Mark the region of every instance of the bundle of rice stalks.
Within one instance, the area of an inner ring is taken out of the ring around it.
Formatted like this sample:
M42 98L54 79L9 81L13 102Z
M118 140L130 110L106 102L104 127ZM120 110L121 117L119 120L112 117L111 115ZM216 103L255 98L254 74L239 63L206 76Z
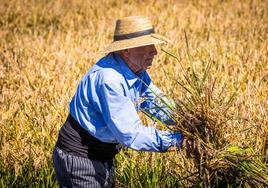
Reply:
M220 89L215 89L216 82L217 78L213 77L210 73L211 62L207 63L202 74L196 71L189 49L187 37L185 32L185 36L189 66L188 72L182 70L183 79L175 80L185 92L183 99L174 98L175 106L172 118L177 122L175 129L182 132L185 138L184 148L185 148L187 157L193 159L197 172L195 175L194 186L203 187L268 187L268 166L264 162L264 156L257 155L258 152L248 146L246 147L240 147L232 145L225 137L227 122L232 119L231 107L236 97L235 91L230 94L224 92L224 87ZM163 51L176 59L180 63L179 59L174 55L164 50Z

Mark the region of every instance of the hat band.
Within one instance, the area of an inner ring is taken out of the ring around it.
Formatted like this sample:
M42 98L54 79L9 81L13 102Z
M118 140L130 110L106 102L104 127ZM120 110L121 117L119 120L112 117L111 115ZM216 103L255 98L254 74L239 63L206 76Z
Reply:
M146 30L143 31L135 32L127 34L122 35L114 36L114 41L116 41L128 39L134 38L142 36L147 35L154 33L154 28Z

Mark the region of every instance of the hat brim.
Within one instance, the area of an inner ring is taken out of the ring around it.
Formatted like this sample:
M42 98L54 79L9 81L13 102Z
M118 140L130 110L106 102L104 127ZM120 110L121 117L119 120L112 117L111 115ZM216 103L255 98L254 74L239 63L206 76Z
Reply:
M114 52L122 50L127 49L144 46L155 44L167 43L170 42L166 37L156 34L149 34L151 35L147 35L134 38L130 39L121 40L112 42L111 44L102 50L101 49L101 53L107 53Z

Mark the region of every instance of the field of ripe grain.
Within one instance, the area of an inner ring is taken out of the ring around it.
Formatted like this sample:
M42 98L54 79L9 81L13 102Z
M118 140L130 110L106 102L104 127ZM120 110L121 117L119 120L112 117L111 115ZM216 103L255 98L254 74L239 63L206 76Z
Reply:
M267 169L268 141L268 0L211 0L207 1L197 0L188 1L166 0L107 0L92 1L85 0L1 0L0 5L0 181L0 187L50 187L57 186L51 160L52 149L57 137L58 132L68 113L68 105L81 78L96 61L103 56L99 51L111 42L113 34L115 20L121 17L133 15L146 15L151 19L157 32L169 38L173 43L157 46L158 52L153 68L149 70L153 82L169 96L174 99L184 100L185 91L172 78L180 80L183 70L188 70L188 61L185 37L185 31L187 35L189 48L196 71L202 72L206 62L212 62L209 74L218 80L214 91L227 96L231 93L236 93L236 97L228 110L232 117L225 125L224 138L234 145L251 148L254 157L258 155ZM165 154L137 152L125 149L117 157L117 187L188 187L193 185L195 181L195 167L192 158L187 158L184 149L178 152L172 149ZM140 114L145 124L154 123ZM161 49L169 52L176 56L177 60L170 56Z

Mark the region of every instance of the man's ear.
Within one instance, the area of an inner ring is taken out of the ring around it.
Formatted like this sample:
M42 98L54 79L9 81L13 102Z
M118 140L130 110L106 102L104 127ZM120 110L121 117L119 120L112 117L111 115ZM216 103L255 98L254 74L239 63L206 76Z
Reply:
M129 49L125 49L123 50L125 54L129 54Z
M123 49L125 50L121 50L121 54L125 57L128 57L129 55L129 49Z

